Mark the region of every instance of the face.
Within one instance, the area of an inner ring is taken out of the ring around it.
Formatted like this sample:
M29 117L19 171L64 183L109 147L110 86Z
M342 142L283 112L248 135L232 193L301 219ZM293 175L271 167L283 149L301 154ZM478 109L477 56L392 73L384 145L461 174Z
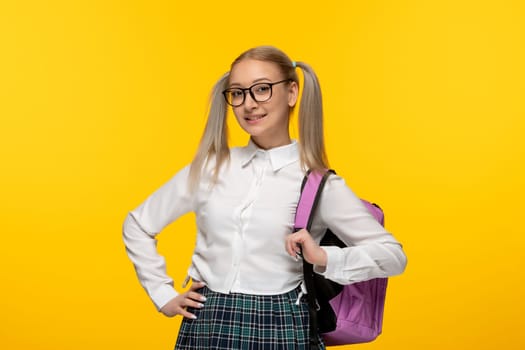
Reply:
M232 107L237 120L242 129L251 135L252 140L261 148L267 149L284 145L290 143L289 128L289 119L290 111L297 101L297 96L298 88L296 82L285 82L272 86L272 94L269 100L262 102L258 102L254 100L248 91L245 91L246 95L243 104L237 107ZM258 83L272 83L281 81L285 78L276 64L268 62L249 59L245 59L234 65L230 73L229 88L247 88Z

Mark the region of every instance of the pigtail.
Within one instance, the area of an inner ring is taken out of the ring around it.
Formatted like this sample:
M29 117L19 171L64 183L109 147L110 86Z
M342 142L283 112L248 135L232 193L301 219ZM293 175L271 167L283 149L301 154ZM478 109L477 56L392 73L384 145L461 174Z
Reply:
M217 181L219 170L225 160L229 159L228 133L226 117L227 113L227 106L221 92L227 87L229 72L226 72L213 87L210 97L210 107L208 113L207 122L198 149L190 167L189 180L190 189L193 191L197 188L201 178L203 169L207 166L211 158L215 156L215 162L213 172L213 184Z
M304 78L303 89L298 116L299 132L299 142L301 153L301 164L308 169L319 170L329 168L324 142L323 119L322 96L319 82L317 76L309 65L303 62L295 62L296 66L302 69Z

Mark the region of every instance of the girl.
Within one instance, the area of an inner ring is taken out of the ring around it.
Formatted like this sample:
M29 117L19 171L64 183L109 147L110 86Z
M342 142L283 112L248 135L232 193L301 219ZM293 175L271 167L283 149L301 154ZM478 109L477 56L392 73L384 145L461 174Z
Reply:
M182 315L183 319L175 349L309 349L309 318L307 300L302 297L302 262L296 257L300 246L305 259L327 278L346 284L374 278L400 274L405 268L406 258L399 242L375 220L339 176L330 176L325 186L311 231L302 230L293 234L294 217L303 177L307 169L327 169L328 164L324 149L321 93L316 75L306 63L292 61L281 50L263 45L244 52L232 63L231 68L215 85L206 127L194 160L126 217L123 230L127 252L136 269L140 281L158 309L167 316ZM156 250L156 236L162 229L182 215L191 211L195 212L198 232L188 276L193 282L189 290L179 294L173 287L173 281L166 273L164 260ZM248 146L229 149L227 144L226 115L228 104L232 108L238 123L250 137ZM299 89L297 72L300 67L304 73L304 83L299 114L299 141L291 140L289 132L290 115L298 100ZM348 244L347 248L321 247L317 244L327 227Z

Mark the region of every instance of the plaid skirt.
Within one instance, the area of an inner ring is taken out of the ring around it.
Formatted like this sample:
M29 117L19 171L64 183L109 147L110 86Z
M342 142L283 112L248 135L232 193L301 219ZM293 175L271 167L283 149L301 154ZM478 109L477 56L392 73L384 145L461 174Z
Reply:
M207 298L202 309L188 308L188 311L198 316L195 320L184 318L181 324L175 350L231 350L235 349L250 350L310 350L309 327L309 318L307 298L303 296L298 306L296 302L300 291L299 287L287 293L276 295L251 295L235 293L229 294L220 294L205 287L197 291ZM322 340L319 336L320 349L325 349Z

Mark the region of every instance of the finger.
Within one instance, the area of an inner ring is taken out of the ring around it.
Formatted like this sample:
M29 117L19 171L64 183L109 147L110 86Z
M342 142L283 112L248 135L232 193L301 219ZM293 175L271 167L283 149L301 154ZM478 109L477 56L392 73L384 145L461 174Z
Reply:
M304 256L303 255L302 249L301 246L297 246L295 249L295 254L300 257Z
M289 255L293 257L296 257L296 244L294 234L293 234L289 236L288 235L286 242L286 250Z
M196 300L187 298L184 303L184 306L187 307L191 307L197 309L203 308L204 306L205 305Z
M296 245L298 244L292 241L288 246L287 249L289 255L297 261L298 261L301 256L301 248Z
M180 309L182 310L178 313L181 315L186 318L191 319L195 319L197 318L196 315L193 314L189 312L185 309Z
M291 247L291 235L288 235L285 240L285 248L286 252L290 255L294 255L291 253L293 253Z
M190 287L190 290L193 291L204 287L205 285L205 283L198 281L194 281Z
M301 242L297 240L294 240L292 243L291 247L292 253L295 256L299 254L300 256L301 250Z
M298 235L298 236L296 240L297 244L301 247L301 246L308 245L309 243L312 239L309 233L305 230Z
M304 249L308 250L309 247L311 242L313 242L310 233L305 229L301 229L294 234L293 240L294 244L293 248L294 250L294 254L302 258L304 258L303 257L305 253Z
M203 295L199 293L195 292L190 292L188 293L188 297L191 301L192 300L203 302L206 301L206 297Z
M302 230L293 234L293 235L290 240L291 245L290 246L291 250L293 254L300 253L301 251L301 246L305 239L304 235L303 230Z
M295 231L295 235L299 236L303 236L305 234L309 234L307 230L304 228L302 229L301 229L296 232Z

